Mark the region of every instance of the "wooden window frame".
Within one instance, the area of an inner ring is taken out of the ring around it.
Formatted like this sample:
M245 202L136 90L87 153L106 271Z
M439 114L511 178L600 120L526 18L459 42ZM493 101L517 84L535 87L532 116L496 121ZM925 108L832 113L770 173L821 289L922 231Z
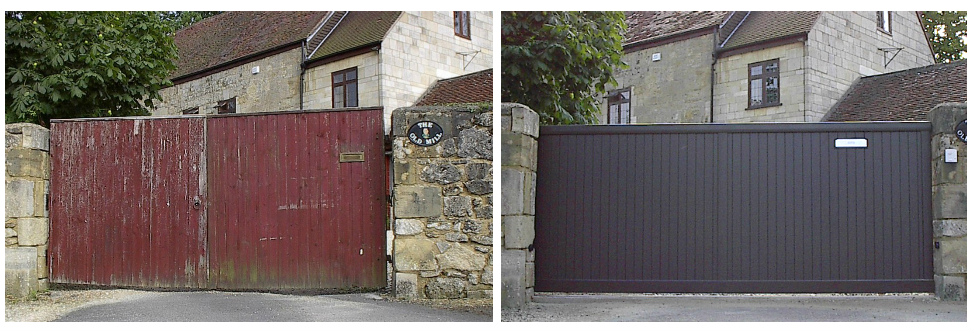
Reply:
M877 30L888 35L892 35L892 25L893 11L876 11L877 19ZM886 23L886 30L884 27L884 23Z
M358 107L358 78L357 67L350 68L334 72L330 76L332 84L332 108L345 108ZM336 88L338 88L341 87L343 96L342 95L341 105L337 105L336 100ZM342 79L336 82L336 75L342 75ZM354 93L350 93L350 87L354 87ZM350 73L354 75L352 79L348 78Z
M470 11L454 11L453 13L454 31L456 36L471 40L470 25Z
M632 117L632 87L610 91L607 96L607 124L630 124L630 120ZM613 118L612 109L614 105L618 105L619 107L616 112L618 121L614 123L612 120ZM627 116L624 123L622 117L622 105L627 105ZM622 95L626 92L626 96Z
M215 107L217 110L217 114L229 114L236 113L236 96L229 99L223 100L217 102L217 106Z
M781 70L779 58L749 64L746 69L748 76L746 87L748 94L748 107L745 109L755 109L768 107L781 106L781 93L782 89L781 76ZM753 92L752 85L754 80L760 80L761 84L761 102L757 104L753 104ZM770 100L767 88L767 79L774 78L776 83L777 95L775 100ZM753 74L752 69L757 66L761 66L762 70L761 74ZM774 64L775 72L768 72L766 66Z

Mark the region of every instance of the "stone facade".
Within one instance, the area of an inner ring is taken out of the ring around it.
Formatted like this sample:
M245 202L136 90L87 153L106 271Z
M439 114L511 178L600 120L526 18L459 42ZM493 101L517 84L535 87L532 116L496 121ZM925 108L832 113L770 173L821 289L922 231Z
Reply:
M274 55L258 59L223 71L165 88L160 91L161 100L153 111L152 115L180 115L184 109L199 108L199 114L216 114L217 102L236 97L236 113L242 113L299 110L299 86L301 70L301 51L299 47ZM252 73L255 67L259 67L259 73Z
M709 122L713 110L713 122L819 122L859 77L898 71L933 64L933 57L915 12L892 12L892 32L888 34L876 28L876 13L872 11L842 12L825 11L820 13L804 40L789 44L771 46L743 52L722 52L714 46L715 34L709 33L626 53L623 58L630 68L617 70L615 74L620 88L631 88L631 123ZM748 64L779 59L781 105L748 110ZM601 106L600 123L606 123L606 99ZM901 48L895 57L892 50L886 57L882 48ZM661 53L661 61L652 62L650 58L655 53ZM711 61L714 61L714 79L710 78Z
M358 107L383 106L385 131L389 133L392 110L412 105L438 80L476 72L493 67L493 13L472 11L470 15L470 39L454 35L452 12L424 12L404 12L397 19L378 48L368 52L308 68L304 78L304 96L300 96L302 55L300 47L262 58L213 74L161 90L162 100L152 115L175 115L188 108L201 107L200 114L213 114L218 101L237 97L237 113L332 108L331 73L351 68L357 68ZM252 69L258 65L260 73L252 74Z
M809 33L806 48L805 95L806 93L804 122L816 122L821 121L830 108L837 102L858 77L892 72L934 64L934 60L918 18L916 12L891 12L891 34L884 32L877 28L875 11L824 11ZM903 48L895 57L891 51L887 56L890 63L886 65L884 52L879 48Z
M967 144L959 139L955 132L956 126L962 121L967 119L967 103L945 103L934 108L928 115L933 126L931 142L932 150L933 219L934 241L934 274L936 295L941 299L963 301L967 299ZM949 163L945 161L945 149L956 149L958 163Z
M502 308L520 308L532 300L534 289L534 236L535 194L537 163L537 142L539 126L539 118L537 113L523 105L517 104L502 104L501 135L502 166L501 183L502 197L501 201L502 235L502 283L501 294Z
M493 294L493 233L492 204L493 189L492 152L492 114L490 106L454 106L450 107L423 107L401 108L394 111L392 116L393 176L393 252L394 294L400 299L491 298ZM408 127L420 121L432 121L443 127L443 136L440 142L427 148L409 142L407 135Z
M803 43L794 43L726 57L719 58L715 67L714 105L715 111L715 122L803 122L804 102L805 96L803 87L805 70L803 48ZM773 59L779 59L781 106L747 109L748 102L748 68L749 64Z
M679 123L708 122L710 117L710 71L712 59L711 53L714 48L714 33L623 54L623 60L630 68L615 71L614 76L618 83L617 87L606 88L610 90L632 88L631 109L640 111L631 113L630 123ZM599 122L604 123L608 122L605 112L608 108L607 99L602 99L600 108L604 113ZM660 60L652 62L652 55L660 53Z
M355 56L308 69L306 73L304 104L304 109L333 109L332 98L332 84L331 77L332 73L356 67L357 75L358 103L360 107L374 107L382 105L380 98L380 56L379 51L372 51L365 54ZM384 116L388 124L388 115L384 115Z
M448 11L404 12L390 30L383 41L380 49L382 74L381 100L384 107L388 130L391 111L401 107L411 106L422 96L424 92L438 80L476 72L493 67L493 13L489 11L470 11L470 39L456 36L453 29L453 13Z
M49 130L38 125L21 123L6 125L5 144L6 163L5 186L5 259L6 294L21 297L40 290L46 290L49 276L46 257L49 237L49 224L47 200L50 189L51 159L49 152Z

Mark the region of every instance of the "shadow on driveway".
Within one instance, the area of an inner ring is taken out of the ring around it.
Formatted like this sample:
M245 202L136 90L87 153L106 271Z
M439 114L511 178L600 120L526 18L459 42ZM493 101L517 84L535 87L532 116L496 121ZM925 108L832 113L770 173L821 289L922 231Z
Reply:
M811 321L815 322L926 321L966 321L966 302L939 301L931 294L855 295L764 294L760 295L729 294L725 295L625 294L594 294L536 293L533 303L520 310L502 310L502 321L579 321L588 322L611 321L636 322L794 322Z
M201 291L197 292L148 292L139 296L111 303L89 306L69 313L56 320L70 322L84 321L107 322L170 322L174 321L187 322L207 321L213 322L415 322L474 321L491 321L491 316L464 312L436 309L418 305L390 302L375 294L356 294L305 296L242 292Z

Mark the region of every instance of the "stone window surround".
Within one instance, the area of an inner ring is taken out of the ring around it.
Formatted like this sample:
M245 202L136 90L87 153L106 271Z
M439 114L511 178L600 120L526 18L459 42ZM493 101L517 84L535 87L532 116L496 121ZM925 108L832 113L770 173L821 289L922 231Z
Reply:
M632 107L631 103L632 97L632 87L628 87L626 88L609 91L607 95L607 124L629 124L632 113ZM612 122L612 109L614 105L621 107L616 111L620 114L616 123ZM619 112L624 104L628 106L627 117L624 121L622 118L622 112ZM623 92L627 93L627 98L622 97Z
M470 11L453 11L454 21L454 31L456 36L471 40L470 25Z
M748 92L748 100L746 109L748 110L769 107L781 106L781 91L782 83L780 78L781 76L781 67L779 63L779 58L772 59L749 64L747 68L748 78L748 83L745 85ZM779 92L779 99L773 103L769 102L764 83L765 79L773 77L776 79ZM752 90L751 83L757 79L762 81L762 103L754 105L752 103ZM764 69L766 65L774 63L777 69L774 74L767 73ZM761 74L755 75L751 74L751 69L757 66L761 66L763 69Z
M334 72L331 74L332 90L332 108L358 107L358 88L357 83L358 79L357 66ZM340 87L342 88L342 94L344 97L340 103L336 103L336 88ZM355 93L350 95L348 87L355 87ZM336 75L343 75L343 79L337 82L336 81ZM347 74L353 74L353 78L349 79Z

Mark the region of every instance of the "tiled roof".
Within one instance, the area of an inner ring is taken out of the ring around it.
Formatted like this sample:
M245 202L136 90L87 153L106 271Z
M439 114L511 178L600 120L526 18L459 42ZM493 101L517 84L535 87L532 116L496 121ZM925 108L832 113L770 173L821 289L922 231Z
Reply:
M945 64L938 64L885 74L860 78L833 107L823 121L927 121L927 113L936 105L947 102L967 102L967 59Z
M795 35L808 33L819 16L820 12L812 11L784 11L770 12L754 11L749 13L743 22L731 36L722 48L729 49Z
M493 98L493 69L485 70L452 78L444 79L440 80L431 87L428 90L415 104L417 106L465 103L492 102Z
M350 11L318 50L312 56L310 60L314 60L382 41L388 31L399 16L401 12L395 11L370 11L360 12Z
M178 31L175 36L179 57L177 61L177 68L171 77L177 78L211 68L227 62L274 49L281 46L299 41L307 37L328 12L226 12L201 21Z
M627 31L625 35L624 45L657 40L704 28L720 25L727 15L732 12L722 11L694 11L690 12L680 11L660 11L656 12L626 12Z

